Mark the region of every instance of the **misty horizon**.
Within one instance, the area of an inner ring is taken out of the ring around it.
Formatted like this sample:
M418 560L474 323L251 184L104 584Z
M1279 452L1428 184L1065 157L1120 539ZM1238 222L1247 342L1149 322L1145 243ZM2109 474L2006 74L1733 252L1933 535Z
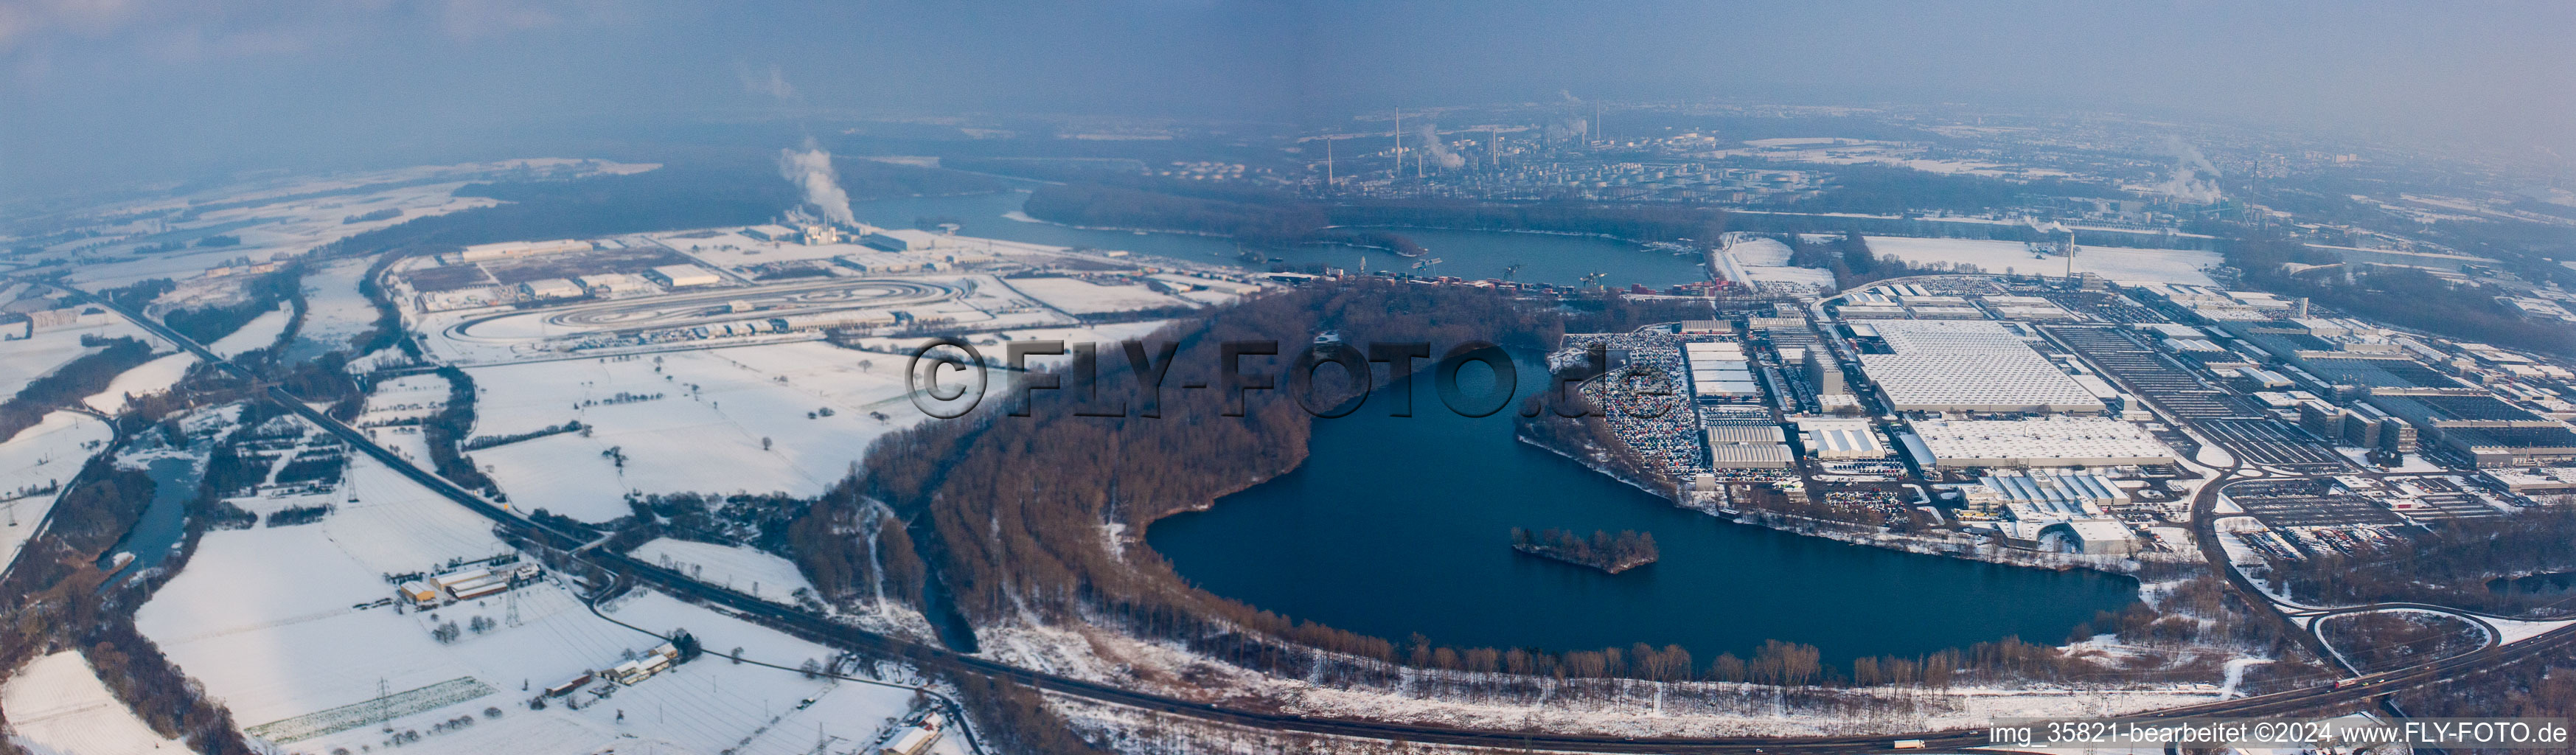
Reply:
M603 8L578 3L490 4L460 1L365 8L177 4L26 5L0 14L0 195L25 197L264 168L321 169L527 156L606 148L692 127L761 123L809 133L857 122L976 114L1167 118L1302 131L1389 109L1582 99L1620 104L1729 102L1951 108L2053 115L2100 113L2192 123L2301 130L2332 138L2422 142L2428 152L2498 152L2545 160L2576 152L2576 74L2563 64L2563 41L2576 27L2576 9L2535 4L2428 10L2405 4L2239 7L2185 3L2076 9L2009 3L1932 7L1647 6L1609 10L1527 6L1165 3L1107 8L965 9L926 4L738 8L682 2Z

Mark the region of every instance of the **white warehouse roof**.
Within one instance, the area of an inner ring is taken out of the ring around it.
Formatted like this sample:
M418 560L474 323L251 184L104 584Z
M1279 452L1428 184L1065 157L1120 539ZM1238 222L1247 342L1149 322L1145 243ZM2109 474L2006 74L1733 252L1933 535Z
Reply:
M1806 449L1812 454L1825 459L1883 458L1891 453L1867 420L1803 418L1796 420Z
M2022 353L1926 353L1860 356L1864 372L1877 383L1895 411L1954 411L2066 413L2096 413L2107 408L2099 398L2050 362L2025 348Z
M2028 342L2001 324L1993 321L1978 319L1974 320L1900 320L1872 321L1865 324L1897 354L1932 352L1959 353L2026 353L2032 351Z
M1941 467L2036 466L2098 466L2171 463L2174 451L2134 424L2105 418L2062 417L2024 420L1929 420L1912 423L1919 439Z

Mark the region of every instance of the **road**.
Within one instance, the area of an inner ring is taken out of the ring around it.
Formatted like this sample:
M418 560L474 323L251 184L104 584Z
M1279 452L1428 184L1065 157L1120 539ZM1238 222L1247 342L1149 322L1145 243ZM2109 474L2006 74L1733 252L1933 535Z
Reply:
M862 630L789 606L777 604L688 578L676 571L601 549L585 549L592 538L524 519L374 443L360 431L326 415L281 388L271 386L262 395L424 487L491 520L513 534L570 552L646 586L724 609L792 634L842 649L884 657L910 657L1088 700L1259 729L1455 745L1613 753L1846 753L1890 751L1893 740L1920 739L1930 748L1948 749L1986 745L1985 730L1810 737L1638 737L1522 732L1280 714L1186 700L1023 668L937 646ZM2190 705L2137 714L2137 718L2272 716L2344 711L2369 704L2372 698L2485 671L2512 661L2558 652L2576 645L2576 626L2501 647L2494 647L2412 667L2369 675L2344 683ZM75 291L72 296L109 308L215 366L249 381L258 377L170 329L95 296ZM2202 494L2214 496L2214 484Z

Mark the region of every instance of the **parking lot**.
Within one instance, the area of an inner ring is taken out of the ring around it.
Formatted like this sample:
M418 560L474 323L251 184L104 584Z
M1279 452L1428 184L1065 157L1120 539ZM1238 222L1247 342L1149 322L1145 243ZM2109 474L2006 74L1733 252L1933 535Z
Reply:
M2268 419L2212 419L2195 422L2196 426L2208 433L2223 446L2237 452L2246 462L2279 467L2309 474L2330 474L2348 470L2349 466L2343 457L2317 441L2305 431L2281 421Z
M2401 503L2405 516L2424 521L2441 521L2471 519L2489 519L2503 517L2504 513L2447 478L2432 476L2421 477L2389 478L2385 481L2417 495L2412 501Z
M2131 334L2120 329L2100 326L2048 326L2041 328L2141 395L2173 415L2185 419L2245 418L2261 415L2239 398L2204 383L2195 374L2139 343Z

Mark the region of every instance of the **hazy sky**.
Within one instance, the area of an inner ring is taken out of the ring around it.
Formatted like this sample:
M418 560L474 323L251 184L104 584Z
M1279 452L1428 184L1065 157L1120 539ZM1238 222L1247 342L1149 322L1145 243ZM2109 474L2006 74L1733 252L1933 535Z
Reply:
M548 144L539 136L591 124L625 127L771 117L796 108L864 116L996 111L1150 114L1311 122L1367 108L1554 98L1559 90L1615 100L1745 98L1819 102L1945 102L2201 113L2230 119L2576 150L2576 4L2357 2L2252 5L2234 2L2032 3L1694 3L1292 2L995 3L396 0L0 0L0 194L22 196L255 165L310 167L354 160L502 156Z

